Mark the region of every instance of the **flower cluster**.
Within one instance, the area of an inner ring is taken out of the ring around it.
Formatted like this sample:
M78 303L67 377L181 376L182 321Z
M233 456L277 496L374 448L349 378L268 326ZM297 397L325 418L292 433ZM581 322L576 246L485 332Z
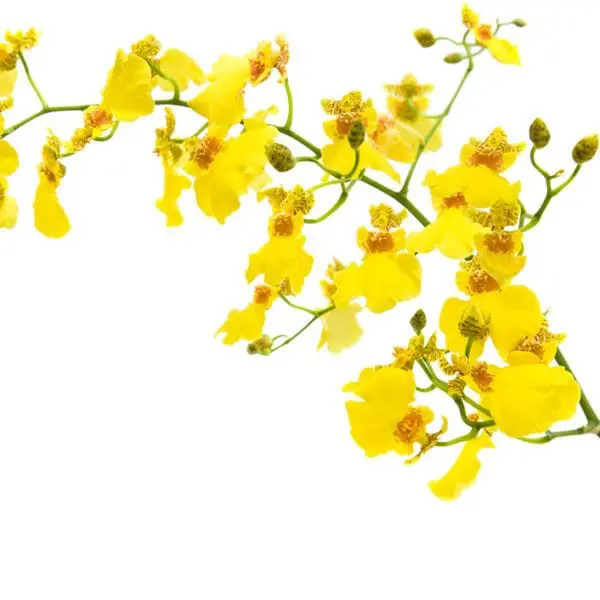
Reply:
M521 64L517 46L498 35L503 28L526 26L522 19L488 25L467 5L462 9L462 33L457 40L420 28L413 34L423 48L449 43L457 50L444 56L445 63L465 65L456 89L440 113L430 114L431 84L422 84L412 73L383 88L387 96L384 109L355 89L339 98L323 98L323 142L315 145L293 129L294 107L287 71L291 52L284 37L262 42L242 56L223 55L206 71L181 49L163 49L158 39L150 35L117 52L97 103L59 107L48 103L34 81L25 56L39 43L37 31L7 33L0 47L0 227L13 228L18 221L18 202L8 194L8 179L19 167L18 151L5 139L36 118L55 112L80 112L80 126L64 138L51 131L43 145L33 209L36 229L52 239L67 235L72 225L58 195L69 157L94 144L112 140L121 123L136 121L164 107L164 125L157 129L153 151L160 163L164 186L156 204L169 227L181 226L185 219L178 203L190 189L200 210L223 225L248 194L271 206L264 242L250 254L245 275L250 288L246 307L232 309L216 333L227 346L243 341L250 354L268 356L290 344L314 324L322 326L318 346L338 354L360 341L360 312L384 313L420 295L423 277L420 255L437 252L456 262L456 290L443 304L432 329L423 310L409 318L415 336L392 351L389 363L365 367L343 390L354 396L346 404L352 438L369 458L394 451L410 465L435 448L463 446L455 463L439 480L430 483L431 491L442 499L454 499L474 480L481 466L479 453L502 435L530 443L545 443L560 437L600 433L600 421L576 380L560 348L566 335L553 329L545 300L518 280L527 263L524 238L541 220L553 199L568 186L597 151L598 137L586 136L573 147L573 170L550 174L538 163L537 152L550 143L550 130L540 118L529 129L531 165L545 180L546 193L536 211L528 212L521 199L521 183L510 177L510 167L525 154L528 143L511 140L501 127L464 141L452 164L442 172L428 171L423 182L435 218L429 220L409 198L417 166L426 152L435 152L442 144L441 128L482 53L508 66ZM355 260L333 258L322 280L323 307L311 309L296 302L315 266L307 244L307 231L342 208L357 185L366 186L388 201L374 203L356 237L360 253ZM287 118L277 125L277 109L271 105L251 115L246 108L246 96L274 75L287 97ZM12 108L15 81L22 72L42 105L38 113L7 127L4 114ZM310 320L292 335L267 334L268 314L275 302L307 314ZM292 171L300 162L315 166L315 183L285 187L273 181L277 174ZM184 137L176 136L176 110L192 110L200 120L197 131ZM314 217L315 201L322 188L336 188L338 200L324 213ZM557 423L573 417L580 406L587 421L575 429L554 429ZM426 401L435 391L449 406L436 415ZM465 432L452 438L449 411L455 412ZM303 149L293 153L287 142Z

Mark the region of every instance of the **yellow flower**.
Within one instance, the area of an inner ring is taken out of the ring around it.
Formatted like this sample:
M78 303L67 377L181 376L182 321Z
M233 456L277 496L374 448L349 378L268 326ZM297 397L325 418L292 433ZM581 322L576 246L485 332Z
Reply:
M248 55L248 59L250 64L250 83L255 86L266 80L274 69L279 71L282 82L287 76L286 69L289 58L289 46L286 40L283 36L279 36L275 39L279 49L274 49L271 41L261 41L255 50Z
M498 127L493 130L483 141L476 138L471 138L469 142L462 147L460 158L463 164L469 166L477 166L481 165L486 166L496 172L500 173L512 166L518 156L526 147L525 143L510 144L506 133L503 129Z
M550 367L544 364L527 364L516 366L509 366L498 370L494 375L490 391L482 394L483 403L490 411L499 429L509 436L517 437L544 432L557 422L569 419L575 414L581 395L580 387L571 374L562 367Z
M58 159L60 152L60 141L54 136L50 136L43 148L42 163L38 166L39 176L39 181L34 201L34 223L38 231L51 238L61 238L70 230L69 220L58 199L57 191L65 172L64 166Z
M522 251L522 232L518 231L511 232L505 231L494 231L478 234L475 238L475 245L477 249L479 260L483 268L501 284L509 281L523 269L526 261L526 257L518 254Z
M524 337L503 357L509 365L514 366L525 364L535 364L542 363L549 364L555 357L559 344L563 342L567 337L563 334L557 334L551 333L548 329L548 323L544 321L540 330L533 336Z
M336 117L324 123L324 131L333 142L322 149L322 156L323 164L330 169L344 174L351 173L355 161L355 152L348 142L348 134L355 121L362 121L365 127L366 132L370 133L377 125L377 114L370 99L363 101L361 93L355 91L347 94L340 100L323 100L322 104L326 113ZM360 147L359 163L352 177L358 177L363 169L370 168L383 172L396 181L400 181L400 177L387 159L376 147L374 143L370 138L366 138Z
M13 174L17 169L19 165L19 160L18 155L14 148L5 140L0 140L0 177L6 177Z
M421 281L421 266L415 255L404 251L405 245L405 232L400 229L391 233L384 231L375 232L360 228L358 232L358 245L366 252L361 264L352 263L334 275L334 282L337 289L333 295L334 304L338 307L347 306L354 298L365 297L367 308L373 312L378 313L391 309L399 302L417 297L420 293Z
M296 294L301 291L306 277L312 269L313 259L304 249L305 237L300 234L303 222L303 214L292 215L285 213L275 214L270 220L269 226L270 240L256 252L250 255L246 276L248 282L253 281L259 274L263 274L266 283L274 286L279 285L286 277L289 281L291 294Z
M212 126L220 129L221 134L226 133L231 127L242 120L245 108L244 103L244 90L250 78L250 66L247 56L235 57L227 55L222 55L213 66L208 76L208 85L193 99L189 103L190 107L208 120Z
M518 48L507 40L495 37L492 26L488 24L480 24L479 15L473 11L465 4L462 11L463 18L463 22L473 33L478 44L487 49L492 56L498 61L505 64L509 64L520 65L520 60Z
M391 160L409 163L413 161L421 143L429 133L434 123L431 118L424 116L430 102L426 96L433 90L433 86L428 84L424 85L418 84L414 75L409 74L404 76L400 84L389 84L384 87L388 93L387 105L390 115L379 116L376 127L370 134L378 149ZM441 145L441 135L439 129L432 136L427 145L426 150L435 152Z
M489 320L489 334L496 348L502 356L507 356L523 338L535 336L542 326L544 319L538 299L533 292L524 286L509 286L500 290L477 294L466 300L451 298L445 302L440 315L440 328L446 336L446 346L451 352L464 353L468 339L461 334L459 325L464 317L473 307ZM485 340L476 340L472 346L470 355L474 360L482 354Z
M429 486L432 492L439 498L443 500L453 500L459 497L462 492L474 482L480 469L481 465L478 455L481 450L488 448L495 448L490 436L487 432L482 431L479 436L465 443L455 463L446 475L439 480L430 482Z
M338 308L337 307L321 316L321 320L323 328L318 348L326 345L330 353L338 353L356 344L361 337L363 332L357 321L357 314L362 311L362 307L353 303L346 306Z
M181 92L188 88L190 83L198 85L202 84L205 80L204 73L197 63L192 58L182 51L177 49L167 49L158 62L161 71L170 77L175 80ZM158 84L163 90L168 91L174 90L172 84L168 81L159 77Z
M113 68L109 74L103 96L101 107L120 121L133 121L138 118L152 113L154 108L154 102L151 95L152 87L152 75L150 67L144 59L133 53L127 54L122 50L118 50Z
M471 219L462 208L449 208L440 212L436 220L419 232L411 233L407 241L408 250L412 252L427 253L437 248L444 255L452 259L460 259L472 254L475 247L475 240L477 235L485 231L484 227Z
M402 455L412 454L416 443L424 445L430 441L425 427L433 420L433 413L429 408L411 406L416 388L412 372L388 366L377 368L367 368L362 371L358 382L350 383L344 387L344 391L351 392L362 398L365 402L348 401L346 405L353 439L365 452L367 456L372 457L392 451Z
M270 308L276 297L278 292L277 288L266 285L260 285L255 288L253 300L245 309L239 310L232 310L229 314L225 322L217 332L217 334L224 333L223 343L230 346L240 340L255 341L261 337L266 317L266 311Z
M468 206L480 209L489 208L500 202L511 203L516 203L520 192L520 183L511 184L502 176L483 165L471 166L459 165L450 168L440 174L431 171L427 174L424 184L429 187L434 201L434 205L448 205L449 200L461 197Z
M13 91L17 78L17 70L13 69L9 71L4 71L0 69L0 97L7 97L11 95ZM0 56L2 51L0 50Z
M278 132L275 128L266 124L265 120L270 111L261 111L255 116L244 121L245 129L238 137L226 139L217 135L210 129L202 139L193 139L186 141L189 158L186 169L195 179L194 188L198 205L207 216L213 217L223 224L228 216L240 207L240 197L248 192L250 188L260 190L269 180L265 172L267 162L264 147L273 141Z

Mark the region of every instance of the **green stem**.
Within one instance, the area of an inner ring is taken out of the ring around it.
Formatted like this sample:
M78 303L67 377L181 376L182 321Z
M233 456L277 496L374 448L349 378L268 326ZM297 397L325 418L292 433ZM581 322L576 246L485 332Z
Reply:
M545 444L550 442L554 439L564 437L568 437L582 435L590 432L587 426L583 426L578 428L569 430L552 432L554 431L547 431L543 436L534 438L522 437L518 437L519 440L525 442L532 444Z
M321 151L318 147L307 140L302 136L297 133L290 128L285 126L277 126L278 131L303 145L314 153L317 158L321 158Z
M48 107L47 103L32 77L26 60L22 52L18 52L18 56L22 64L27 78L31 86L39 100L41 104L43 109L49 108Z
M419 145L415 158L410 167L403 186L400 191L400 197L406 197L414 173L419 161L427 146L443 122L450 112L458 96L474 67L473 56L466 40L468 34L468 30L463 39L462 44L466 52L468 60L468 65L453 95L443 111L435 121L431 128Z
M446 441L437 441L435 445L442 447L452 446L461 443L466 442L476 437L479 431L475 426L470 431L470 432L462 436Z
M468 358L469 358L474 341L474 339L473 337L469 337L467 341L467 342L465 350L465 357Z
M288 131L291 127L293 122L294 108L293 97L290 85L289 84L289 80L287 76L284 82L284 86L286 93L287 100L288 106L287 118L284 127Z
M360 149L355 149L354 151L355 155L354 162L352 168L344 177L344 179L351 179L354 175L356 172L359 165L360 159Z
M206 122L195 132L190 136L188 137L193 138L200 136L208 127L210 123ZM171 142L172 141L179 144L184 142L186 138L171 138Z
M180 89L178 84L174 78L168 75L161 70L158 64L154 61L149 59L145 59L148 64L153 72L161 78L168 82L172 85L173 89L173 95L172 100L178 101L180 98Z
M4 139L8 136L30 122L42 116L50 113L76 111L80 112L85 110L91 105L87 104L82 105L60 106L44 108L6 129L0 134L0 139Z
M316 321L323 315L331 311L336 307L330 306L326 308L319 311L300 329L293 335L277 346L271 349L271 353L284 347L289 344L302 334L305 331Z
M304 222L307 224L316 224L321 222L325 220L333 214L343 206L347 199L352 188L356 182L356 180L354 180L346 187L343 182L334 182L342 184L342 191L338 199L334 205L324 214L317 218L306 218Z
M343 178L342 174L336 171L330 169L323 165L317 157L298 157L295 159L297 163L304 162L309 162L315 164L325 172L330 175L336 178L341 180Z
M294 303L287 298L284 294L280 292L279 297L289 306L293 308L310 314L314 316L320 311L307 308Z
M417 391L424 393L428 393L436 389L437 389L436 385L432 383L430 386L426 387L422 387L416 386Z
M112 128L108 134L94 138L93 139L94 141L99 142L105 142L111 139L115 134L119 126L119 121L115 121Z
M583 412L588 421L589 425L597 426L600 425L600 420L598 416L595 412L582 388L581 387L580 405ZM575 377L575 375L569 365L565 357L559 348L557 350L555 358L556 362Z

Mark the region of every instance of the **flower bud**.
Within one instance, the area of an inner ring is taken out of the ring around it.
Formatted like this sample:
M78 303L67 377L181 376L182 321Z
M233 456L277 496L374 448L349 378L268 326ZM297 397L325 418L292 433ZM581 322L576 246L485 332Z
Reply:
M295 166L296 161L290 149L285 145L278 143L273 143L266 146L265 149L266 155L269 162L278 172L285 172L290 170Z
M465 59L465 55L457 52L456 52L448 54L444 57L444 61L449 64L456 64L460 62Z
M525 27L527 26L527 22L523 19L521 18L517 18L512 21L512 24L520 28Z
M599 140L597 135L590 135L592 136L587 136L578 141L574 147L572 153L572 158L577 164L581 164L590 160L594 157L598 149Z
M425 312L421 308L410 318L410 324L412 328L416 334L420 334L423 330L427 324L427 320Z
M257 354L266 356L270 354L273 343L273 341L268 335L264 335L247 345L247 353L253 355Z
M458 324L459 331L462 336L469 339L480 340L485 340L489 334L489 320L476 306L472 306L463 313Z
M550 132L547 126L543 120L537 117L531 124L529 130L529 136L531 141L538 150L548 145L551 138Z
M418 28L413 33L415 38L420 45L424 48L428 48L432 46L437 42L433 34L429 29L425 28Z
M350 128L348 135L348 141L350 145L354 150L358 150L363 143L365 139L365 126L362 120L358 119L353 122Z

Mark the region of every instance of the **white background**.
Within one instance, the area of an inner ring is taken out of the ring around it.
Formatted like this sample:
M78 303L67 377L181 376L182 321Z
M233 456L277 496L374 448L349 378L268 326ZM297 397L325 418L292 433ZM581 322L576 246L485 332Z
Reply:
M349 436L342 386L366 366L389 360L392 345L406 342L409 317L418 306L427 308L433 321L445 295L453 294L454 265L438 256L426 257L423 298L381 316L363 315L366 334L360 345L338 357L315 351L318 327L272 358L247 357L243 345L228 349L211 337L231 307L246 305L251 293L243 278L248 253L263 244L268 210L250 197L224 228L200 215L190 194L184 199L185 227L168 231L154 205L161 188L161 163L152 155L153 129L163 121L158 114L120 129L111 144L97 144L71 160L60 194L74 226L68 237L55 243L33 230L31 208L40 149L48 126L66 138L79 122L78 115L49 115L8 138L21 153L22 167L10 184L22 207L18 229L1 233L0 440L0 599L78 599L366 599L419 597L472 598L592 596L597 588L600 443L596 437L565 439L540 447L499 439L497 450L481 454L484 465L478 483L456 503L444 504L429 494L426 483L446 472L457 452L438 449L410 469L396 456L367 461ZM296 95L297 129L322 144L320 98L359 88L383 106L382 85L410 72L437 84L432 109L443 107L463 69L440 61L447 48L420 49L410 35L416 26L428 26L438 34L459 35L461 2L450 0L341 2L337 1L102 2L98 3L23 0L2 5L2 28L35 26L43 31L42 45L29 55L30 67L53 105L97 100L115 51L150 32L193 55L207 71L220 52L244 53L262 39L284 32L291 42L290 79ZM599 130L596 1L481 1L474 5L487 19L524 17L531 26L504 32L522 48L523 68L506 67L483 56L444 131L445 149L422 163L411 196L431 215L427 196L419 184L425 168L444 168L456 160L461 143L502 124L515 142L526 138L530 120L540 115L552 126L553 144L539 156L549 170L570 166L570 148L580 136ZM600 408L595 341L599 332L596 250L600 170L596 160L552 206L543 225L528 236L529 265L519 280L533 287L551 313L553 328L570 333L564 349L596 407ZM345 209L318 228L308 230L308 248L318 260L302 301L319 306L318 279L332 253L346 261L358 259L354 229L366 220L368 204L381 201L369 188L357 186ZM524 204L534 209L542 198L543 183L524 157L508 176L524 180ZM292 332L305 321L302 315L276 308L272 312L269 333ZM12 121L34 111L35 99L21 80ZM283 100L283 90L273 82L252 96L252 107ZM182 113L179 133L192 132L202 121ZM315 184L320 174L305 165L293 178ZM453 410L441 397L436 406L454 418ZM318 200L324 211L333 199L324 192Z

